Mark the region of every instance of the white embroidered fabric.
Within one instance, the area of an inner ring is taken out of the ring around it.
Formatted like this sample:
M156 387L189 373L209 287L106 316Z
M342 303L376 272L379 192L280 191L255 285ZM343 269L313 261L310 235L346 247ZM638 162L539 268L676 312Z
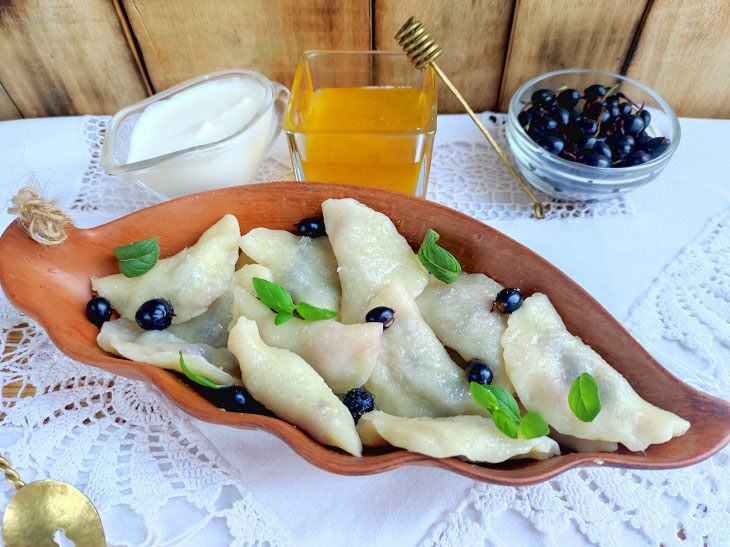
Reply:
M730 208L709 222L695 242L682 250L673 262L668 265L659 278L631 308L626 325L646 347L651 349L672 372L694 386L720 397L728 398L730 391ZM683 352L692 352L701 357L702 367L688 365L675 357ZM660 346L659 341L670 342Z
M301 540L300 534L251 492L241 472L175 407L150 387L77 363L59 353L39 326L19 313L0 294L0 386L21 382L20 397L2 397L0 438L10 440L1 450L28 481L50 477L74 484L91 498L102 516L109 545L291 545ZM650 472L601 468L574 470L537 486L514 488L470 482L462 502L445 505L420 540L423 545L471 545L564 544L566 536L597 545L724 545L730 540L730 451L726 449L706 462L680 471ZM728 371L730 308L730 210L713 219L699 237L680 252L633 307L625 322L636 336L679 376L718 396L730 398ZM527 218L529 206L514 191L495 206L483 180L488 179L508 189L508 174L500 171L478 141L453 140L439 144L434 156L430 196L481 219ZM76 196L70 200L72 214L94 213L108 220L156 202L155 198L129 182L105 175L99 168L99 153L107 117L85 117L82 124L91 159ZM577 217L634 214L629 197L613 205L593 204L582 209L554 207L552 218L569 221ZM291 166L269 158L258 175L260 180L288 179ZM703 370L687 365L682 358L683 352L700 353L707 364ZM331 544L369 545L368 536L330 539ZM11 487L4 481L0 487L0 507L10 501ZM354 478L338 478L343 490ZM504 531L519 530L519 542ZM186 525L173 527L182 514ZM389 544L401 545L395 532ZM394 508L400 495L392 493ZM363 512L362 519L378 519Z

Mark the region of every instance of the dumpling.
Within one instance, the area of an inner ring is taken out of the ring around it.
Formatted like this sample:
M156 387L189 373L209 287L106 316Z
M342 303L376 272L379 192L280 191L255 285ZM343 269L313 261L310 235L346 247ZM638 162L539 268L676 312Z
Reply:
M252 396L281 418L299 427L323 444L336 446L355 456L361 456L362 445L350 412L312 367L303 359L289 350L271 347L265 344L261 338L255 321L241 316L229 333L229 349L238 358L244 383Z
M393 324L383 332L383 345L376 364L366 386L375 397L375 407L395 416L413 417L435 417L474 414L489 415L487 411L473 400L466 379L464 370L451 360L446 350L423 319L413 298L400 282L393 282L370 302L369 307L384 306L392 308L395 312Z
M438 458L459 456L475 462L497 463L516 458L546 459L561 453L558 444L547 436L530 439L512 439L500 432L491 419L479 416L460 416L436 418L406 418L394 416L380 411L373 411L365 414L360 418L357 427L365 446L381 446L386 443L415 452Z
M570 334L545 294L537 293L524 300L521 308L511 313L506 330L502 337L506 370L522 403L527 409L540 411L548 424L560 433L583 439L622 443L631 451L642 451L652 444L663 443L686 432L690 423L670 412L655 407L638 396L625 378L579 338ZM573 381L583 372L591 373L598 385L603 409L592 422L584 422L575 417L568 404L568 395Z
M422 292L427 282L427 272L405 239L398 232L390 219L386 216L369 208L353 199L327 199L322 205L325 225L338 265L338 270L342 293L340 320L344 323L363 323L371 299L394 280L400 280L408 294L414 298Z
M416 301L423 317L442 343L456 351L466 361L479 358L489 365L494 375L492 383L509 391L515 392L504 370L500 338L506 327L505 315L489 311L498 292L503 289L502 285L483 274L471 274L461 273L455 282L447 284L430 275L427 287Z
M335 393L345 393L353 388L362 386L371 374L381 347L383 329L381 323L368 323L344 325L334 320L309 321L293 318L280 325L275 325L274 321L276 314L254 296L240 287L235 293L233 309L233 318L243 316L256 321L261 337L266 344L274 347L287 349L300 356L316 370Z
M256 262L269 268L274 273L275 281L286 289L291 295L295 303L304 302L317 307L338 311L340 306L340 285L337 273L337 263L328 239L324 237L315 238L303 237L281 230L272 230L264 228L255 228L240 238L240 246L244 253Z
M228 327L232 319L231 310L233 302L233 292L231 288L223 293L208 309L205 313L185 322L171 325L167 331L188 342L206 344L216 348L223 348L227 347Z
M228 214L204 232L196 244L168 258L159 260L149 271L138 277L130 278L117 274L91 280L93 290L110 301L114 309L127 319L134 320L136 312L140 305L153 298L164 298L172 303L175 313L173 323L182 323L205 312L211 304L225 292L234 270L234 266L238 258L239 226L236 218Z
M208 309L205 313L185 322L172 325L166 330L187 341L195 343L203 343L216 347L227 347L228 329L233 319L232 310L234 290L241 286L252 294L256 294L252 284L252 277L258 277L273 282L274 278L273 273L267 268L258 264L245 264L233 274L229 287Z
M186 366L192 372L205 377L220 385L234 384L241 385L240 372L236 358L226 348L214 348L206 344L190 343L166 331L151 330L145 331L132 321L120 317L120 319L103 323L102 327L97 337L97 342L104 350L129 359L171 370L182 372L179 365L179 353L182 352Z
M236 285L243 288L250 293L255 295L256 293L252 280L255 277L263 279L267 281L274 282L274 276L272 271L267 267L257 264L250 264L242 266L242 268L235 272L234 276Z

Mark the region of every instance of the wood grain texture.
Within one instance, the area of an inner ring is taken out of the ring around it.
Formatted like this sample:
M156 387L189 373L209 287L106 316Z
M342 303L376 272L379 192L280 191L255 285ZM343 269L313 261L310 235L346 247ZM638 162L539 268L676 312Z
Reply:
M619 72L645 7L645 1L606 0L602 2L589 2L582 0L517 0L505 69L499 99L499 109L506 112L513 93L523 83L533 77L548 71L569 68L587 68Z
M57 347L72 358L126 377L152 382L184 411L203 420L244 429L262 429L281 438L309 462L332 472L354 475L377 473L406 465L426 465L444 468L476 479L512 485L523 485L543 481L573 467L597 465L595 457L608 466L647 468L672 468L696 463L717 452L730 441L730 404L684 384L656 362L604 308L567 276L533 252L494 229L470 217L427 200L372 188L316 183L279 182L236 187L188 196L154 206L90 230L71 228L65 244L46 248L29 239L15 221L0 238L0 284L11 302L30 317L38 320ZM167 256L193 244L204 230L226 213L236 214L243 232L258 227L289 230L298 219L320 215L323 199L352 197L388 215L412 246L418 246L429 227L441 234L440 243L454 254L466 272L486 272L502 284L521 287L526 295L539 292L549 295L569 330L586 342L626 377L638 394L651 403L676 413L692 423L686 435L649 447L645 452L633 453L621 448L617 453L568 453L542 461L513 461L495 465L477 465L453 458L437 459L396 449L384 452L367 452L360 459L316 442L303 431L275 417L221 411L170 372L138 362L125 360L104 352L96 343L98 329L87 320L83 311L90 296L89 277L114 273L118 267L110 250L120 244L148 237L151 232L159 235L162 255ZM178 219L161 223L159 218Z
M299 57L306 49L345 49L370 50L370 4L368 0L337 2L329 0L251 0L244 2L233 0L181 0L174 2L161 2L153 0L124 0L123 4L137 40L153 86L158 92L185 80L213 71L234 68L245 68L258 71L290 88Z
M0 85L0 121L21 118L22 116L9 96L2 85Z
M146 90L125 38L112 2L104 0L7 0L0 3L0 76L2 84L22 115L28 117L81 114L85 113L110 114L124 106L146 97Z
M660 94L680 116L720 118L730 118L730 22L730 3L726 0L654 0L649 13L635 53L627 71L627 75L647 85Z
M513 0L484 0L449 2L438 0L374 0L374 17L373 28L375 49L396 51L400 48L394 37L399 28L412 15L421 20L425 28L442 48L443 52L437 62L476 112L496 109L513 7ZM439 113L464 113L463 107L442 83L439 87Z

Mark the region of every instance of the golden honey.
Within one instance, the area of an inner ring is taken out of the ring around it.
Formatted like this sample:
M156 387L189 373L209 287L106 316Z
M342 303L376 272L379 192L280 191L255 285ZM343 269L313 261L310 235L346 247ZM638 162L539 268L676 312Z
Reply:
M372 60L393 73L403 73L419 79L408 85L398 81L393 85L338 85L337 79L318 86L314 81L319 73L325 72L336 63L341 63L347 84L358 83L352 76L358 65L358 54L353 52L351 64L344 64L346 54L334 53L323 68L311 67L312 59L305 59L295 78L285 124L297 180L340 183L383 188L409 194L424 195L435 128L435 86L432 74L425 76L407 65L406 56L389 54ZM373 80L371 71L369 77L362 80Z

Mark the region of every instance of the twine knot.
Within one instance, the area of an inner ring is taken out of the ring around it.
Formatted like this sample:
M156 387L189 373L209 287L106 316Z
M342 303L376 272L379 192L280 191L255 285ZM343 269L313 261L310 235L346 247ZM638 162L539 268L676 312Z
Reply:
M55 200L45 200L35 188L28 186L21 189L16 196L11 199L13 206L8 209L8 213L18 215L18 221L32 239L44 245L53 245L60 244L68 238L64 225L73 223L71 218L58 208Z

